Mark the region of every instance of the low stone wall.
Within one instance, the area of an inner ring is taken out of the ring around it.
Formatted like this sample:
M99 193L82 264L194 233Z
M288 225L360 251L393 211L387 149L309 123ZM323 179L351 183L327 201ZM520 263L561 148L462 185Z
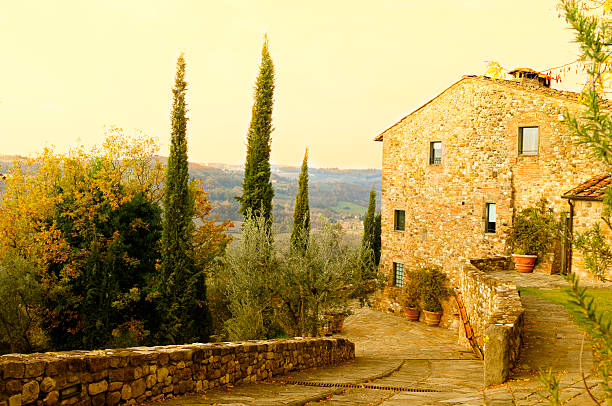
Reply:
M518 359L522 342L524 317L524 310L516 286L501 281L481 270L471 263L466 263L459 269L456 276L458 285L475 338L480 347L484 349L485 365L485 386L503 383L507 380L511 369L516 363ZM482 259L474 263L486 269L497 269L504 261L495 257L491 262Z
M354 343L342 338L295 338L291 339L153 347L141 347L94 351L78 351L20 355L13 354L0 357L0 406L15 406L24 404L55 405L114 405L120 403L138 404L148 400L155 400L169 394L177 395L189 392L199 392L219 386L244 382L253 382L297 370L326 365L336 364L354 358Z

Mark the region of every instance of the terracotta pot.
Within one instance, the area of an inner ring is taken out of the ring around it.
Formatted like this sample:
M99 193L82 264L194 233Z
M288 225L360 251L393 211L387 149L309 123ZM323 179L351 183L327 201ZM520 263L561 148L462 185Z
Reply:
M525 255L513 254L515 265L516 270L521 273L529 273L533 272L533 270L537 256L535 255Z
M405 315L407 320L412 321L418 321L419 319L419 309L417 308L406 308L404 309Z
M440 323L442 312L432 312L425 310L423 310L425 323L429 326L438 326Z

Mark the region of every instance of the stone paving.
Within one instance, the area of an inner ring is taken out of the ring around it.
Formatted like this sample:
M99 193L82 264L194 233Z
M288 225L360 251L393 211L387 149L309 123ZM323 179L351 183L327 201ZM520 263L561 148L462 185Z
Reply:
M521 300L525 309L525 335L518 367L514 370L510 380L506 384L491 388L487 388L484 392L486 404L495 405L504 405L509 404L522 405L545 404L544 393L542 385L537 378L540 372L550 370L560 375L562 392L561 398L569 405L588 405L593 403L586 392L580 370L580 350L584 333L576 327L565 308L529 294L522 294ZM560 275L532 274L520 274L516 272L499 271L492 273L498 278L515 284L519 287L536 287L546 289L569 287L567 283ZM597 380L591 375L592 359L590 341L586 337L582 354L583 368L588 386L592 388ZM581 281L581 286L611 288L612 284L589 280ZM600 391L595 387L595 393Z
M578 363L582 333L571 321L564 307L553 304L534 296L524 294L521 299L526 310L526 333L519 365L508 384L483 389L483 363L457 344L457 332L441 328L432 328L418 322L409 322L399 317L365 308L359 308L346 320L342 336L356 343L356 359L341 366L313 369L276 378L270 381L211 390L203 394L165 400L163 405L319 405L476 405L531 405L548 403L542 396L542 385L537 379L539 369L551 368L561 376L562 397L571 405L592 404L584 390ZM505 270L494 275L518 286L532 286L546 288L567 287L566 281L555 275L533 274L525 275ZM583 355L583 364L587 372L592 363L588 340ZM352 387L324 386L333 384L353 384ZM587 373L587 383L594 386L594 379ZM602 285L588 282L583 285Z

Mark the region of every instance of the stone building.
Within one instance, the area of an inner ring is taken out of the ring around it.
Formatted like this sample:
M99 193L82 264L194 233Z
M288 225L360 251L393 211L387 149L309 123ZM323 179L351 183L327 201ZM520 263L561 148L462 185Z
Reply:
M570 207L569 212L569 222L572 232L576 235L592 229L597 222L600 226L600 229L608 245L612 245L612 233L609 226L606 225L603 219L604 215L604 208L603 201L605 194L605 190L609 187L612 182L612 176L608 174L604 174L590 179L565 193L562 198L567 199ZM569 257L570 270L582 276L588 276L589 273L585 266L584 258L580 250L570 248ZM608 268L603 276L607 279L612 278L612 269Z
M404 270L430 264L451 268L469 259L508 254L506 241L514 213L523 208L534 206L542 198L546 198L558 216L566 216L571 208L562 194L588 179L605 172L605 166L590 156L586 146L577 145L564 120L563 112L580 113L583 109L577 93L552 89L548 79L528 69L518 69L512 72L515 80L504 80L478 76L465 76L440 94L381 133L374 140L383 142L382 199L382 269L390 275L390 284L398 286L402 284ZM536 272L556 272L564 265L566 254L558 243L556 249L536 267Z

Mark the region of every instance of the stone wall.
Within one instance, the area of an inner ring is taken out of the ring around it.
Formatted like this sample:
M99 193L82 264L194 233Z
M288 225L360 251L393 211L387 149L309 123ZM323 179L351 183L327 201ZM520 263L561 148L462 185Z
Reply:
M523 83L479 77L464 77L441 94L382 133L383 149L382 194L382 269L390 275L393 262L403 263L407 269L416 269L422 265L457 266L470 258L481 258L507 254L506 240L515 211L537 204L540 198L547 198L557 214L570 211L568 203L560 198L562 194L590 178L605 172L604 164L589 156L586 146L578 144L560 115L567 109L574 114L583 110L574 93L530 86ZM519 127L539 126L539 149L537 155L519 155L518 150ZM485 233L485 203L497 203L496 233ZM430 143L434 141L442 141L442 164L429 165ZM405 231L394 231L394 210L405 210ZM536 272L551 272L552 258L547 257L536 267Z
M494 269L503 261L499 259L494 259L489 263L485 260L480 260L476 262L482 269L478 269L470 263L466 263L455 272L455 281L458 285L475 338L479 346L484 349L485 361L485 385L502 384L508 377L511 369L516 363L518 359L522 342L524 317L524 312L516 286L511 284L505 283L487 274L487 270Z
M54 405L113 405L121 403L139 404L147 400L159 399L170 394L176 395L191 392L199 392L219 386L260 380L297 370L339 363L354 358L354 344L343 338L296 338L292 339L154 347L142 347L95 351L81 351L20 355L6 355L0 357L0 406L13 406L25 404Z

